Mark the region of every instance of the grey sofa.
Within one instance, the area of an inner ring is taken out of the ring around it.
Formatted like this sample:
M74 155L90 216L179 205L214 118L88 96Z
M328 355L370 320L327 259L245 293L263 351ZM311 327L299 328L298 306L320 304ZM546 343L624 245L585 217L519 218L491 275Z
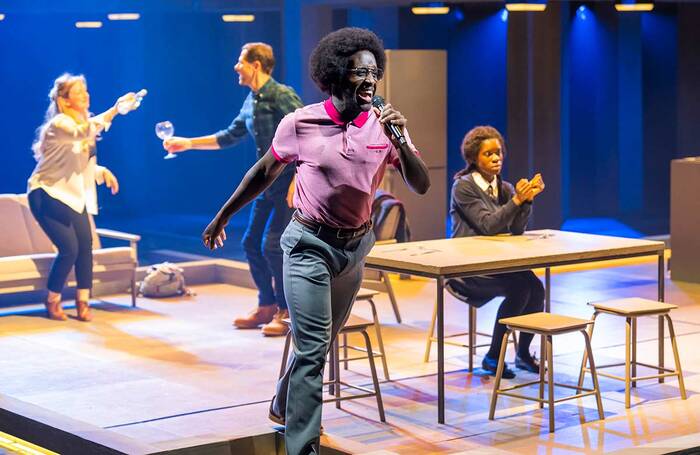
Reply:
M45 289L48 274L56 252L55 248L38 224L29 210L26 194L0 194L0 270L0 299L6 294L34 291ZM94 283L120 282L126 284L123 288L129 287L132 306L136 306L136 292L137 244L141 236L104 229L96 229L91 217L93 231ZM111 238L125 241L130 246L101 248L100 237ZM73 271L69 277L68 286L75 286Z

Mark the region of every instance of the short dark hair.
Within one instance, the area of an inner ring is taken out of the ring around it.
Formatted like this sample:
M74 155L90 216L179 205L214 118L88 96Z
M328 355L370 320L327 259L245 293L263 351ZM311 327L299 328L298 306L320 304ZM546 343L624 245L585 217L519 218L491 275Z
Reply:
M245 57L244 57L247 62L251 63L258 60L261 64L262 71L267 74L271 74L274 68L275 60L273 50L271 46L262 42L250 42L252 43L247 43L242 46L242 50L246 51Z
M313 51L310 57L309 71L311 77L323 92L330 93L331 87L339 85L345 76L350 56L359 51L366 50L372 53L376 60L378 69L383 72L385 67L386 57L382 41L370 30L352 27L346 27L330 33L324 37Z

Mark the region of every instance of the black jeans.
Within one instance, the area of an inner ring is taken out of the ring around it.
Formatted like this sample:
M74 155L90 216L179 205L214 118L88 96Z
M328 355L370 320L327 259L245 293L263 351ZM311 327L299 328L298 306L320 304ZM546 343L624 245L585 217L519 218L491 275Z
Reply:
M52 265L47 286L50 291L57 293L62 291L71 269L74 265L78 289L90 289L92 285L93 268L92 233L87 212L78 213L62 202L50 196L42 189L37 189L29 192L28 199L31 212L41 227L59 251Z
M500 353L503 336L506 330L505 325L499 323L498 319L543 311L545 292L543 284L532 271L524 271L494 275L452 279L450 284L458 293L480 302L485 302L496 297L503 296L505 297L499 308L494 326L491 344L487 356L497 359ZM518 347L518 353L521 357L529 355L529 348L534 335L521 332Z
M280 309L288 309L284 293L283 276L283 255L279 240L292 217L293 209L289 208L286 201L285 195L272 195L262 194L254 200L250 215L249 223L243 237L242 242L250 268L251 275L259 291L258 302L259 306L277 304Z

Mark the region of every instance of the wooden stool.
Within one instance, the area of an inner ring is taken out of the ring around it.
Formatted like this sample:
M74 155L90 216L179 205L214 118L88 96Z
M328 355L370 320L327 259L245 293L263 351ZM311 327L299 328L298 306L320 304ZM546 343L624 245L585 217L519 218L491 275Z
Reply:
M626 321L625 342L625 362L600 366L597 369L621 366L625 365L625 373L624 377L602 372L598 375L624 381L625 383L625 407L630 409L630 387L636 387L636 381L650 379L658 379L661 383L665 377L674 376L678 377L680 392L682 399L687 399L675 334L669 312L678 307L675 305L642 298L624 298L598 302L588 303L596 309L592 319L593 323L600 313L604 313L624 317ZM659 316L659 365L651 365L636 361L637 319L641 316ZM668 369L663 367L663 319L667 321L675 362L675 370ZM636 371L637 364L659 371L659 374L638 377ZM583 383L585 370L586 354L584 352L579 380L579 388ZM589 338L593 335L594 323L588 329Z
M371 309L373 320L373 324L378 345L380 351L373 351L373 356L381 359L385 381L389 381L390 379L385 350L382 337L381 330L377 314L376 306L373 300L373 298L380 293L377 291L361 288L358 293L355 299L355 304L359 301L365 301L369 303ZM356 357L350 358L348 354L348 350L363 352L368 355L366 348L350 345L349 346L347 336L348 332L341 331L338 335L342 335L343 342L340 346L343 350L343 356L340 360L344 365L344 369L348 370L348 363L352 361L364 359L368 357Z
M329 354L329 381L324 381L323 386L328 385L331 398L324 398L323 402L336 402L336 408L341 409L341 401L356 399L374 396L376 398L379 415L382 422L386 422L378 377L374 360L375 356L372 350L371 343L367 330L375 324L371 321L367 321L351 315L346 322L343 328L339 331L338 336L350 333L360 333L364 339L365 343L366 358L369 362L373 385L373 390L360 386L341 381L340 376L340 369L339 346L337 338L332 345ZM291 344L292 337L291 329L286 337L279 377L284 374ZM341 386L363 392L358 394L341 395ZM291 321L284 318L283 323L291 326Z
M547 402L549 413L549 432L554 432L554 404L557 403L590 395L595 395L597 403L599 418L604 420L604 415L597 377L591 349L589 334L587 333L586 328L593 321L543 312L539 312L515 317L500 319L499 322L508 326L503 339L492 397L489 418L493 421L498 394L539 402L540 409ZM500 389L501 376L504 368L506 344L509 335L513 330L541 335L543 340L541 348L541 360L539 380ZM578 387L554 382L553 373L553 363L552 336L569 333L580 331L584 337L594 389L585 389ZM539 397L535 398L517 394L509 391L529 386L535 384L539 384ZM580 393L554 400L554 385L576 390ZM544 384L548 385L548 393L547 400L544 399ZM545 368L549 377L545 381Z
M445 335L445 344L467 348L468 352L468 371L473 372L473 361L477 348L490 346L490 342L488 343L477 344L477 336L482 336L490 339L492 335L488 333L479 332L477 326L477 307L471 305L469 299L453 290L448 280L445 285L446 290L457 299L467 304L468 314L467 331ZM428 362L430 358L431 346L433 342L437 342L437 338L434 333L437 314L437 301L433 309L430 327L427 339L424 357L424 362ZM448 340L451 338L460 337L467 336L467 342L454 341ZM513 331L512 341L517 354L517 337Z

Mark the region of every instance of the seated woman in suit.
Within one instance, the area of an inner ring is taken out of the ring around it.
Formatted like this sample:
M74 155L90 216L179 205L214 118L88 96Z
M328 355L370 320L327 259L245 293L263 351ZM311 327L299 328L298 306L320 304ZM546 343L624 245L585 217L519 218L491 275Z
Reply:
M505 155L505 145L502 135L492 126L477 126L467 133L462 142L462 154L467 167L456 174L451 192L450 213L452 229L451 237L506 234L519 235L524 232L531 213L533 199L544 190L544 185L541 175L537 174L532 180L520 179L515 186L501 179L501 172ZM452 291L471 304L479 306L498 296L506 296L498 311L490 347L482 362L482 367L491 374L495 374L503 336L507 328L497 321L502 318L543 311L544 303L544 286L531 270L493 275L451 279L448 284ZM535 373L539 373L539 362L530 354L529 348L534 335L521 333L515 363L516 367ZM509 379L515 377L515 373L506 364L501 377Z

